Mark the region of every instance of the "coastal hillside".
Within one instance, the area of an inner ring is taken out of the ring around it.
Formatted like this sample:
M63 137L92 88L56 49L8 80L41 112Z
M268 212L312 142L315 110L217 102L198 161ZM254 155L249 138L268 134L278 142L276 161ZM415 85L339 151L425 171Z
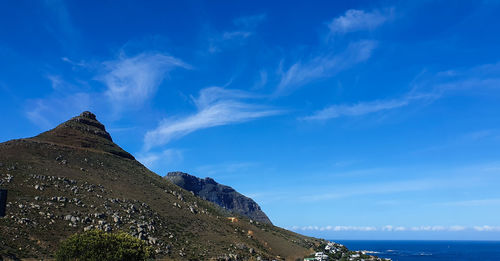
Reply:
M53 256L61 241L75 233L93 229L99 229L109 232L123 231L148 242L155 250L157 258L190 260L231 259L264 259L293 260L308 255L325 241L300 235L264 222L255 221L243 216L228 216L228 212L155 174L134 159L132 155L115 144L103 124L91 112L85 112L50 130L32 138L12 140L0 144L0 188L8 190L6 216L0 219L0 258L49 258Z
M225 209L244 216L256 221L269 224L272 224L270 220L257 203L251 199L239 193L231 187L217 183L213 179L208 177L203 179L181 172L169 172L165 177L165 179L189 191L191 191L196 195L202 198L218 205Z

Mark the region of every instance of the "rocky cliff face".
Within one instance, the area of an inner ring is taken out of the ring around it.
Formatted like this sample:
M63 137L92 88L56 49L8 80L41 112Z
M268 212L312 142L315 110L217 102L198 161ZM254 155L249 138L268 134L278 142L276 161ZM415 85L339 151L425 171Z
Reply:
M239 193L231 187L220 184L209 178L202 179L182 172L170 172L164 178L183 188L206 200L210 201L226 209L242 215L259 222L271 224L270 220L257 203L251 199Z

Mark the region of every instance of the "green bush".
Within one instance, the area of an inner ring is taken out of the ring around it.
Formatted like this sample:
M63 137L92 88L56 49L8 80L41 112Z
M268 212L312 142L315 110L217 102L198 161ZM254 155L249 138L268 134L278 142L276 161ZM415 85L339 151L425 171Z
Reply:
M135 238L125 233L106 233L100 230L91 230L80 234L76 234L71 236L62 243L56 254L56 260L101 260L105 261L116 260L144 260L154 258L152 248L147 246L145 242Z

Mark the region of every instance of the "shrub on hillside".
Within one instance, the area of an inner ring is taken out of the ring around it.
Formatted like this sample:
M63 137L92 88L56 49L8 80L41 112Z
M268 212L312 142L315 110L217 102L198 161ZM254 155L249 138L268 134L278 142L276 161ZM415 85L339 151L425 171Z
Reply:
M105 261L118 260L146 260L154 257L151 247L147 246L145 242L131 236L125 233L106 233L100 230L91 230L80 234L76 234L71 236L62 243L56 254L56 260L101 260Z

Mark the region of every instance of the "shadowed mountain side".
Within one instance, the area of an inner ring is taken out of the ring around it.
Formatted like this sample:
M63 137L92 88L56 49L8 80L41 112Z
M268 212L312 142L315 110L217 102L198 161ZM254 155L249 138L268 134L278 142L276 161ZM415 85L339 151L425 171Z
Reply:
M0 219L0 258L34 258L43 259L53 257L60 241L75 233L91 229L100 229L110 232L123 231L148 242L155 249L158 258L190 260L231 259L283 259L292 260L303 257L324 241L303 236L268 224L252 222L248 219L228 220L220 207L198 197L153 173L113 142L110 135L92 113L86 112L52 129L33 138L13 140L0 144L0 186L8 191L6 216Z
M272 224L270 220L255 201L239 193L231 187L217 183L213 179L209 178L202 179L182 172L169 172L164 178L185 189L192 192L203 199L213 202L226 209L247 217L253 220L269 224Z

